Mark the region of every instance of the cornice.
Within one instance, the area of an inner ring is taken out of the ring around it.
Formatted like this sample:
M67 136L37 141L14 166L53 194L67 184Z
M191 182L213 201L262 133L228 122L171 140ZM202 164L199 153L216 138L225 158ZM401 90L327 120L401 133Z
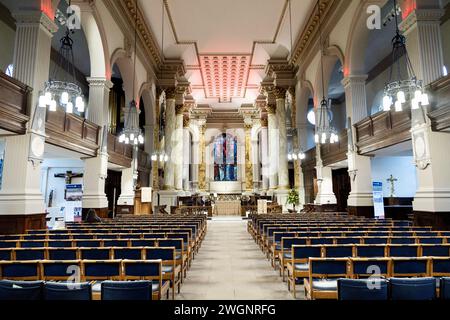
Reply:
M419 22L422 23L429 23L438 25L441 23L441 19L445 13L445 9L417 9L410 13L407 18L403 20L400 26L401 31L407 34L415 24Z

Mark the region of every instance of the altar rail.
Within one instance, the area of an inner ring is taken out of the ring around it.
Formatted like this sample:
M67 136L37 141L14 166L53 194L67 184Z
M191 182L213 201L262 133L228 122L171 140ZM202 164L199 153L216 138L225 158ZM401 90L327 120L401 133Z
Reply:
M68 114L61 108L57 108L57 111L47 111L46 116L46 131L47 137L46 142L57 146L89 156L96 157L99 146L99 139L100 127L97 125L75 114Z
M26 131L27 123L30 119L29 114L29 105L31 98L32 89L15 79L8 76L0 70L0 128L18 134L24 134Z

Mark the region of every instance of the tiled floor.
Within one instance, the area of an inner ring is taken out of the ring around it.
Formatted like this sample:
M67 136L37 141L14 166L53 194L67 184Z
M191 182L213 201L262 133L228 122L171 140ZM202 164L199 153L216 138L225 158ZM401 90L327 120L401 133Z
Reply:
M291 300L292 296L287 289L287 284L282 282L277 272L272 269L268 261L247 231L247 222L240 218L220 217L208 222L208 231L199 253L196 257L181 289L181 293L176 299L199 300L265 300L269 299L282 300ZM300 289L298 297L303 295Z

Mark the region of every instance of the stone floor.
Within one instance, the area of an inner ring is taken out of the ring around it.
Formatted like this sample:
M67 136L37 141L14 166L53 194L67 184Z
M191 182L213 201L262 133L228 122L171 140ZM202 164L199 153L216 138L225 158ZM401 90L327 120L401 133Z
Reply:
M208 231L199 253L196 257L181 289L181 294L177 296L177 300L266 300L270 299L279 300L293 300L292 296L287 289L287 284L282 282L278 273L271 268L270 263L247 231L247 222L238 217L215 217L212 221L208 221ZM299 290L298 298L302 298L304 290Z

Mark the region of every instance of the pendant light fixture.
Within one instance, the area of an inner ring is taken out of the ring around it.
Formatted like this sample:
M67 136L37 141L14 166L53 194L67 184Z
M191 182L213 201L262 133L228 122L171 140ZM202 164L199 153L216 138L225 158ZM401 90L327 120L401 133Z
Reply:
M397 1L393 0L394 6L394 18L396 30L396 34L392 40L392 62L390 70L390 74L388 82L385 87L382 105L383 111L390 111L393 106L396 112L402 112L405 105L409 104L412 110L416 110L422 107L429 105L429 99L428 95L423 88L423 82L417 78L408 54L406 46L406 37L399 31L398 15L401 11L397 6ZM396 73L396 79L393 78L395 71ZM404 59L404 67L402 64L402 59Z
M83 113L85 110L85 104L81 88L76 84L76 80L74 59L73 46L74 42L71 36L75 31L67 26L65 34L60 40L60 44L58 60L55 64L50 77L44 86L44 90L39 97L38 104L39 107L44 108L48 107L51 112L56 111L58 106L65 108L65 113L73 113L75 107L79 113ZM66 20L76 13L72 12Z
M315 144L324 144L329 143L333 144L338 142L339 138L336 131L331 124L331 99L326 99L325 89L324 72L324 66L323 62L324 56L323 40L322 31L322 22L320 4L321 6L321 1L319 0L317 5L318 9L319 27L320 39L321 61L321 69L322 91L322 98L318 111L317 109L318 116L316 117L317 121L316 123Z
M135 14L134 37L134 52L133 81L132 92L133 98L125 112L125 119L124 128L119 138L119 142L127 144L138 145L144 143L144 137L141 130L139 126L139 112L138 105L135 99L136 71L137 49L137 29L138 9L138 5L137 0L135 0Z
M165 125L165 119L164 115L166 110L166 95L164 89L160 95L159 121L159 138L158 136L160 142L162 141L164 137ZM164 66L163 68L164 52L164 35L165 13L165 8L164 1L162 0L162 13L161 22L162 20L161 30L162 34L161 35L161 73L160 78L163 79L163 72ZM165 165L163 164L169 161L169 157L161 147L161 142L151 157L151 159L154 162L158 161L160 165Z

